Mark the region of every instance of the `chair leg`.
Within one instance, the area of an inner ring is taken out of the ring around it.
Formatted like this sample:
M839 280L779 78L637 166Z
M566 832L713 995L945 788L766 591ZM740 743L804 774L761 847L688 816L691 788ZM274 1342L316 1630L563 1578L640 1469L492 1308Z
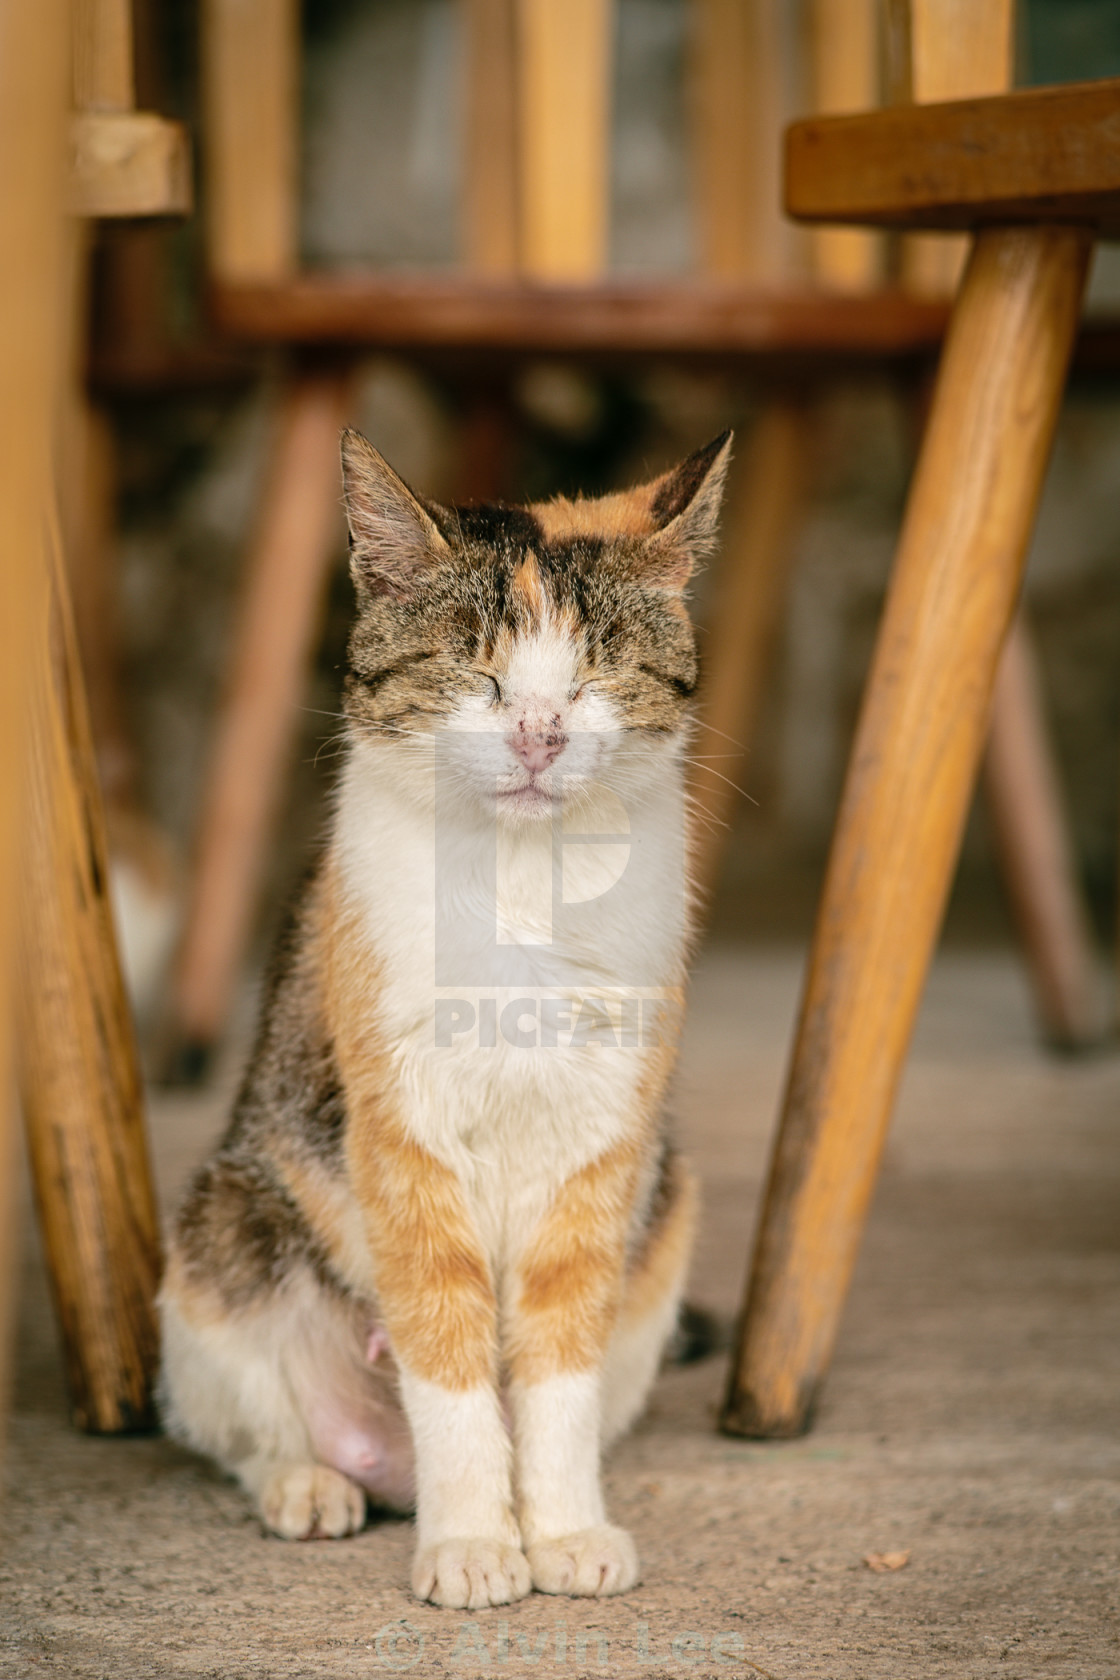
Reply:
M20 257L0 264L0 608L0 878L0 1451L2 1455L10 1370L10 1336L17 1248L14 1091L11 1074L16 1040L11 1006L17 990L14 959L20 886L18 868L25 823L25 762L32 637L41 572L43 513L48 497L50 448L59 341L65 315L62 287L63 170L69 52L69 8L60 0L43 0L34 8L5 5L0 20L0 220L4 249Z
M138 1056L118 959L109 899L106 844L93 750L65 579L56 548L36 630L28 761L28 814L20 936L22 982L17 1000L22 1095L32 1170L48 1264L63 1334L75 1422L97 1433L149 1427L154 1421L151 1396L158 1349L154 1298L160 1263L158 1225L147 1152Z
M1060 403L1092 242L1085 229L987 229L978 235L955 306L842 797L722 1427L749 1436L790 1436L805 1430L831 1355L904 1057L940 921L983 744L1000 649L1010 622Z
M984 768L985 790L1004 880L1027 957L1039 1018L1044 1031L1057 1048L1072 1049L1092 1043L1104 1030L1102 1000L1087 912L1078 883L1058 779L1049 746L1033 649L1021 615L1014 622L1003 653L993 696L992 716Z
M736 782L751 745L775 636L784 603L807 452L807 422L804 406L792 398L775 398L763 410L748 445L729 512L717 588L717 605L706 655L704 695L691 786L696 811L695 882L706 895L714 889L726 849L730 818L737 798Z
M339 434L348 417L351 383L349 370L296 376L284 394L256 543L251 554L230 683L219 724L203 806L193 879L175 983L174 1026L179 1038L178 1060L183 1074L198 1072L224 1029L253 913L262 853L279 795L283 771L318 624L325 575L340 532Z

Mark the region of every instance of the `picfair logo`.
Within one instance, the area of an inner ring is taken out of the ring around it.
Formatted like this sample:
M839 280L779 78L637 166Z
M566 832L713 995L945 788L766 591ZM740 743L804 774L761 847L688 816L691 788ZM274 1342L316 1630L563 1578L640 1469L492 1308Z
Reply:
M542 988L585 991L592 966L598 983L625 988L653 988L662 984L661 952L683 933L685 907L683 810L676 800L629 804L615 786L566 776L549 815L517 823L495 808L483 834L464 823L461 735L451 743L437 735L435 757L435 985L445 990L500 988L510 997ZM654 941L640 936L654 921L664 936ZM604 950L615 971L603 974Z

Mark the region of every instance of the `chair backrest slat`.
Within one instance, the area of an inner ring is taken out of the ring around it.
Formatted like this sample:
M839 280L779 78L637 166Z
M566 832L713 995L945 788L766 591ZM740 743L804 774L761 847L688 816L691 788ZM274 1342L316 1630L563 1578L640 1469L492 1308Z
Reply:
M812 108L816 114L827 115L866 110L880 103L879 0L811 0L809 54ZM882 279L884 243L881 235L856 229L817 228L812 235L812 268L816 279L827 288L848 292L870 291Z
M909 47L909 65L901 66L901 78L914 102L944 101L997 94L1011 89L1014 79L1014 0L887 0L895 16L894 37ZM903 243L902 278L908 289L931 296L952 293L959 278L967 246L964 235L910 235Z
M520 268L527 277L542 280L580 282L599 278L607 264L609 237L610 119L614 0L517 0L517 93Z
M691 90L695 163L695 198L699 267L713 278L775 284L785 278L790 234L780 207L780 137L784 118L783 99L781 0L694 0Z
M464 32L463 71L464 110L463 249L466 264L479 273L493 276L514 275L519 266L518 141L517 105L516 0L462 0Z
M73 0L71 62L73 109L81 111L129 111L135 105L131 0Z
M226 283L276 280L295 273L298 261L299 0L205 0L202 31L203 109L206 162L209 262L214 277Z

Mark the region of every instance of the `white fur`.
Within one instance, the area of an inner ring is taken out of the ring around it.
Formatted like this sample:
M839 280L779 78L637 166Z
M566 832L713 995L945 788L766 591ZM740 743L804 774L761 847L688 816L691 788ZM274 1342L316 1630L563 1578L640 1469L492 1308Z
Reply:
M560 1375L535 1384L512 1384L510 1394L517 1468L518 1507L522 1534L527 1545L603 1524L605 1520L599 1478L600 1380L598 1371Z
M418 1541L421 1547L464 1535L476 1535L514 1545L519 1544L519 1532L513 1509L510 1442L496 1390L488 1386L454 1392L404 1371L401 1378L401 1393L410 1421L417 1453Z
M513 1509L510 1443L496 1390L486 1387L455 1393L402 1370L401 1388L415 1443L417 1472L417 1546L413 1569L413 1586L418 1595L446 1606L465 1607L510 1602L529 1592L530 1578Z

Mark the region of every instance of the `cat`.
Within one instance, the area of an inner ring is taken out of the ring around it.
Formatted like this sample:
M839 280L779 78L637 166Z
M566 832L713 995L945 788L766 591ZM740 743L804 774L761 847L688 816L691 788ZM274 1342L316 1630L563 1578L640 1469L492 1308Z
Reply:
M696 562L713 547L730 433L640 488L603 497L450 509L413 493L360 433L345 432L341 453L357 607L343 701L348 743L328 839L282 934L266 985L256 1045L223 1142L194 1178L176 1219L162 1291L162 1412L172 1433L240 1478L270 1531L293 1539L358 1531L371 1504L417 1513L412 1590L442 1606L478 1608L541 1592L588 1596L624 1592L640 1579L634 1542L604 1513L599 1455L639 1414L678 1314L696 1207L695 1180L667 1139L662 1103L674 1056L689 928L684 777L698 658L683 593Z

